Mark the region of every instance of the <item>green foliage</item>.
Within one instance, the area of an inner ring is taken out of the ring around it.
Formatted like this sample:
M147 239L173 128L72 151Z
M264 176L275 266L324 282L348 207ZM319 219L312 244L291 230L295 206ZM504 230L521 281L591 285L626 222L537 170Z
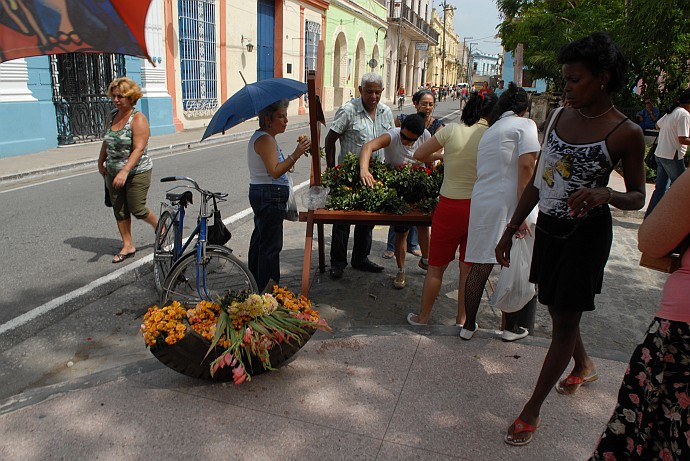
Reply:
M519 43L524 45L523 62L530 71L532 78L547 80L553 90L559 91L562 87L561 69L556 60L557 53L561 46L598 30L608 31L623 50L629 61L628 88L632 88L641 78L647 83L647 96L659 100L662 107L671 102L673 96L680 90L687 87L690 68L688 53L690 46L690 13L685 0L496 0L503 19L498 28L502 43L507 51L514 51ZM618 97L617 104L632 105L639 103L630 92L623 91ZM661 86L655 84L660 78L664 81Z
M347 154L342 164L326 170L322 175L322 184L330 188L325 208L333 210L354 210L402 214L415 207L426 213L432 212L436 204L443 176L442 166L432 170L423 167L407 165L399 168L394 168L389 165L375 161L370 162L370 171L376 182L373 188L362 184L359 174L359 157L353 154Z

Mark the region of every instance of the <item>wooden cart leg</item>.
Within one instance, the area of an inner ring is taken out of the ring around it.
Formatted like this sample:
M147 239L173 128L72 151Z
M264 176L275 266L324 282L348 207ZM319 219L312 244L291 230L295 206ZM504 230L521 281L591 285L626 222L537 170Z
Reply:
M305 242L304 255L302 273L302 278L301 295L308 296L310 284L311 260L313 236L313 210L308 212L307 222Z
M319 262L319 269L321 273L325 273L325 253L324 230L324 224L320 222L317 226L318 240Z

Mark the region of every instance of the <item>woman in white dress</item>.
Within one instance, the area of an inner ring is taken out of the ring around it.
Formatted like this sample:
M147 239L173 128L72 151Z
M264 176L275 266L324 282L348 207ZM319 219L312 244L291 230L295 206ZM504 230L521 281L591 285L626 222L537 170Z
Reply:
M468 237L465 261L472 264L465 288L466 321L460 333L461 338L470 340L477 328L476 317L484 288L493 267L497 262L494 251L523 191L533 174L537 153L540 149L536 124L530 119L522 117L527 112L528 100L527 93L512 82L500 97L489 119L491 126L484 134L479 144L477 158L477 180L472 191ZM516 326L515 315L507 314L503 340L517 340L527 335L527 330ZM524 222L516 235L523 237L527 231L527 226Z

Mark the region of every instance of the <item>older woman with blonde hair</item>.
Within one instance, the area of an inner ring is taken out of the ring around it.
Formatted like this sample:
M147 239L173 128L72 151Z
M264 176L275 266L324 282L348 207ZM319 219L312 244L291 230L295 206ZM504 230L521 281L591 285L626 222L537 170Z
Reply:
M131 215L146 222L156 229L158 220L156 215L147 207L146 200L151 181L152 169L152 161L147 152L147 147L149 136L149 125L145 115L133 107L143 94L137 84L129 78L123 77L111 81L106 94L111 97L116 109L112 113L107 124L106 130L98 161L98 170L105 178L118 228L122 239L122 248L113 258L112 263L119 263L135 255L136 251L131 234Z

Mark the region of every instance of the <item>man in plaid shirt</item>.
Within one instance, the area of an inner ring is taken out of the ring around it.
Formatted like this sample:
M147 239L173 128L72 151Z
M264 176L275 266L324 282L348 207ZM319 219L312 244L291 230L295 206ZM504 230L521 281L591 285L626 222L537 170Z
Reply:
M392 110L380 101L383 90L383 81L381 76L375 73L366 73L362 77L359 89L361 96L342 105L337 111L325 141L326 162L328 167L335 166L336 141L340 139L340 151L338 157L338 164L342 163L345 154L349 152L359 155L364 144L378 137L394 126ZM359 270L371 272L381 272L383 267L372 262L368 258L371 248L373 226L355 225L351 266ZM333 225L330 256L331 256L331 266L330 275L334 278L341 278L347 263L347 251L350 229L350 225ZM383 161L383 150L372 153L372 158Z

